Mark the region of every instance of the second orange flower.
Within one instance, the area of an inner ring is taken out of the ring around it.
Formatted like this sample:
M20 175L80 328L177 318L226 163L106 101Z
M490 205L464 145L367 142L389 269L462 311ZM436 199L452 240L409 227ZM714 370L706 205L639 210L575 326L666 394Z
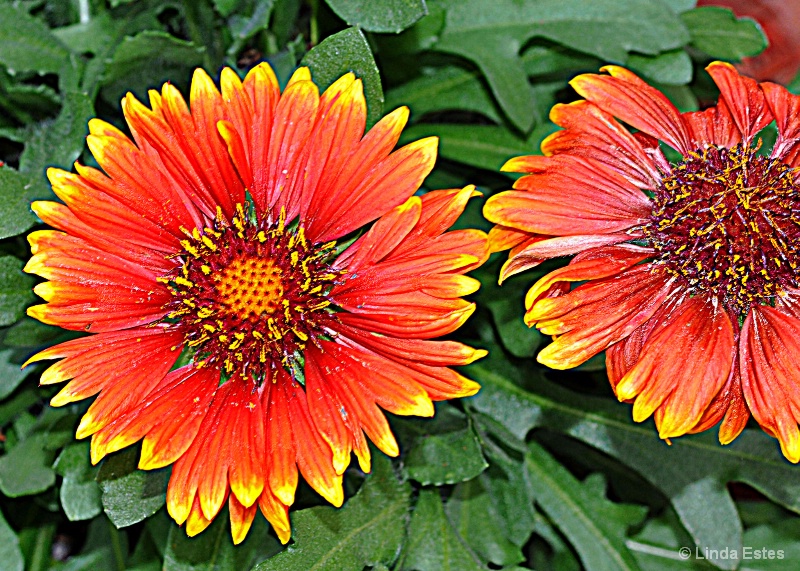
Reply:
M607 75L581 74L570 83L585 100L552 108L551 119L563 129L542 142L543 156L519 157L506 163L504 170L527 173L514 188L488 199L484 214L497 225L489 235L492 250L512 249L501 279L560 256L575 256L568 265L544 276L527 292L525 321L556 340L538 355L538 361L558 369L574 367L604 350L610 382L619 400L632 402L636 422L654 416L660 436L666 439L705 430L720 422L720 441L730 443L742 430L752 414L764 430L778 439L785 456L794 463L800 461L800 276L800 187L796 178L800 151L800 99L775 83L760 83L738 74L732 66L717 62L707 68L722 94L717 105L701 112L680 113L664 95L624 68L608 66ZM778 139L771 149L764 148L758 134L774 120Z

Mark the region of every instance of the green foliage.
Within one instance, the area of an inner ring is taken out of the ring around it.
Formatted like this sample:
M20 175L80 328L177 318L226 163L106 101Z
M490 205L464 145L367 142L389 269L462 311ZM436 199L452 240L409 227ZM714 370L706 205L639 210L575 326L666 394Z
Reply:
M308 52L301 63L309 67L312 74L312 78L322 90L346 73L352 72L363 81L368 110L368 125L372 125L381 117L384 98L379 72L365 36L356 26L328 37Z
M758 55L767 45L766 39L755 21L748 19L737 20L729 10L708 6L698 8L684 13L680 16L691 35L691 45L718 58L728 60L739 60L744 57Z
M404 538L410 491L408 484L401 483L397 478L390 463L383 455L373 454L373 472L356 496L349 500L341 510L326 506L316 507L296 512L293 516L293 536L296 546L256 566L253 571L320 571L324 570L359 571L365 567L392 563Z
M165 504L167 476L164 470L146 471L137 470L138 451L134 449L122 451L104 462L97 476L102 493L102 503L106 514L116 527L126 527L139 522L158 511Z
M420 493L409 527L409 536L397 568L403 571L436 571L441 570L480 571L486 568L479 562L453 528L444 511L441 498L438 491L424 488Z
M568 80L608 63L625 65L664 90L682 111L694 110L716 97L702 68L713 58L735 61L758 54L767 44L759 25L718 8L696 8L693 0L246 0L0 0L0 364L0 569L178 571L454 571L707 570L721 569L784 570L800 558L800 493L796 468L783 460L773 440L751 427L733 444L722 448L711 433L661 443L651 424L633 424L628 405L618 403L608 389L602 356L569 374L546 371L533 360L547 338L522 323L524 293L553 263L497 284L500 256L475 273L483 288L473 297L480 309L455 338L490 350L492 357L463 371L484 385L478 396L456 403L438 403L434 419L389 417L401 454L393 461L373 450L373 474L362 474L355 463L345 472L346 502L336 510L302 485L291 513L293 532L289 546L282 546L260 514L243 544L233 546L226 509L199 537L191 538L167 516L164 505L169 470L139 471L137 447L112 454L92 467L88 442L75 442L74 431L88 402L54 409L47 404L58 388L35 385L44 364L21 371L20 365L39 349L78 336L24 317L25 308L37 302L31 291L35 281L20 271L30 252L23 233L41 225L30 209L31 199L54 199L44 173L49 166L70 169L74 160L97 167L85 146L88 119L96 116L125 130L120 101L129 91L142 100L168 80L186 93L194 68L203 67L215 78L224 64L243 76L260 60L271 62L282 85L299 64L308 65L321 90L350 70L363 81L371 125L386 111L405 105L412 115L400 143L432 135L440 137L440 158L424 189L477 185L484 196L510 188L514 176L497 171L511 157L538 152L540 142L557 128L548 120L551 106L576 99ZM718 555L725 549L742 554L745 547L783 550L783 559L735 560ZM457 226L488 228L476 199ZM694 555L682 560L679 550L685 547Z
M427 8L424 0L385 0L378 2L367 0L331 0L327 3L335 13L350 25L359 27L371 32L398 33L409 27L427 14Z
M404 422L405 430L415 434L412 446L404 459L404 468L408 477L424 485L452 484L469 480L481 473L488 465L483 456L479 440L466 416L452 407L441 406L434 418L427 421Z

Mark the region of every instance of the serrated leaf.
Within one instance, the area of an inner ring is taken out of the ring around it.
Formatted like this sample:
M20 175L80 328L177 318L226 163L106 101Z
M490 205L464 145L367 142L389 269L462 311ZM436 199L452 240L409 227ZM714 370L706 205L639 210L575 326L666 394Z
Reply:
M62 508L70 521L78 521L90 519L100 514L102 510L101 493L100 487L94 479L97 470L91 466L89 458L89 442L82 442L69 445L61 452L54 465L55 471L63 477L62 483L59 492Z
M404 459L403 465L408 477L425 485L433 484L438 485L459 483L475 477L489 466L483 456L480 443L467 418L464 414L450 406L439 406L433 419L415 419L404 424L406 430L416 432L417 436Z
M13 448L0 458L0 492L9 497L17 497L36 494L50 488L55 482L55 473L51 467L53 453L45 450L47 436L43 434L34 434L17 443Z
M270 535L270 528L260 513L256 514L252 527L243 543L234 546L230 536L229 517L227 509L223 509L205 531L197 537L188 537L185 530L177 525L164 514L147 521L151 533L168 527L164 556L163 571L231 571L250 570L255 564L275 555L282 547L274 535ZM153 539L164 541L161 536Z
M205 48L177 38L164 32L147 30L125 39L117 46L106 70L103 92L103 97L112 104L118 105L121 98L127 91L133 92L140 100L147 100L147 90L152 88L160 89L163 83L169 81L181 87L188 85L193 69L203 64Z
M628 59L627 66L644 76L648 79L666 85L685 85L691 81L693 73L693 66L690 56L682 49L662 53L656 56L645 56L634 54Z
M536 525L536 514L522 463L512 458L490 440L485 440L484 445L490 467L476 478L456 486L445 507L446 514L455 529L470 547L484 560L504 566L522 562L525 558L521 549L527 542Z
M425 0L326 0L330 8L349 25L357 26L369 32L400 33L428 14Z
M639 567L634 557L625 546L627 528L638 523L646 513L646 508L614 504L605 497L605 484L602 478L592 477L581 483L538 444L530 442L525 459L525 467L529 474L528 482L537 503L553 522L570 541L587 569L638 571Z
M452 527L446 516L438 490L434 489L422 489L409 524L408 540L404 547L398 567L399 571L483 571L487 568L480 564Z
M23 571L25 564L17 535L8 524L0 512L0 563L5 571Z
M447 11L445 28L434 49L463 57L473 61L484 75L504 112L521 131L526 132L534 125L534 94L527 80L526 72L519 55L526 42L533 37L543 37L570 48L611 61L624 62L631 51L652 55L683 46L689 38L682 21L661 3L647 0L597 0L590 2L579 0L545 0L523 3L512 0L499 0L489 3L478 0L448 0L443 3ZM481 49L475 49L475 40L480 42Z
M627 406L604 399L575 394L545 380L540 369L522 366L515 370L499 361L487 361L470 367L469 376L482 384L482 389L469 403L470 408L492 418L520 441L533 428L546 427L578 439L612 456L633 469L665 494L700 549L742 548L742 526L726 485L730 481L744 482L787 508L800 514L800 488L794 467L782 458L774 441L759 431L747 430L733 443L725 447L719 445L714 434L708 433L673 439L671 447L660 442L653 426L634 424ZM731 561L715 560L715 564L725 569L731 568ZM522 388L534 380L536 391Z
M688 29L691 35L691 45L716 59L738 61L745 57L757 55L767 47L766 37L756 22L748 18L737 19L730 9L710 6L704 6L682 13L680 17Z
M140 522L157 511L165 504L168 469L146 471L137 469L138 453L137 449L128 449L106 459L103 463L96 477L102 491L102 502L105 513L117 528L125 527Z
M285 551L256 566L252 571L362 571L364 567L381 563L389 564L393 562L403 539L409 502L410 486L399 482L394 473L391 462L383 455L373 451L373 471L357 494L340 509L324 506L301 510L292 514L294 543Z
M33 71L41 74L48 73L59 73L69 66L69 60L70 52L51 32L44 22L31 16L19 7L6 3L0 11L0 64L5 66L12 73L24 71Z
M20 172L32 174L43 185L47 185L44 171L47 166L57 166L68 169L81 153L88 130L88 122L94 115L94 107L87 95L78 91L65 94L62 110L55 120L43 122L33 130L31 138L27 141L25 149L20 158Z
M28 196L34 184L26 175L8 167L0 166L0 239L17 235L29 229L36 223L36 219L31 210Z
M353 72L363 82L368 111L367 125L371 125L378 121L382 113L384 98L379 72L370 48L364 35L358 28L352 27L328 37L308 52L302 60L302 64L310 68L314 81L322 91L339 78L349 72Z
M470 111L481 114L498 123L502 121L493 99L477 74L455 65L423 69L423 75L387 92L386 97L386 109L394 109L402 105L409 106L413 120L418 120L426 113L439 111L454 110Z

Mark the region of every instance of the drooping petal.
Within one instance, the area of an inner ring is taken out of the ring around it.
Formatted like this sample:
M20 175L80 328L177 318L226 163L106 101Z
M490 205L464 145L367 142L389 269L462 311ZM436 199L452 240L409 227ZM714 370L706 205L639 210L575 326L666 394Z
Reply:
M800 350L800 320L768 306L752 306L742 327L739 354L743 392L748 406L754 417L765 431L778 439L784 456L793 463L800 461L800 386L798 377L796 356Z
M616 385L615 391L620 400L634 400L633 418L639 423L661 407L662 413L657 422L660 436L664 438L677 437L690 431L700 420L717 394L729 378L735 353L734 332L726 311L715 301L698 296L685 298L667 320L660 323L646 341L636 363Z
M598 248L586 251L575 258L565 267L552 271L536 282L529 290L526 295L525 302L526 309L530 309L537 300L550 288L560 282L572 282L594 280L610 277L618 274L651 256L653 252L649 249L630 245L618 245Z

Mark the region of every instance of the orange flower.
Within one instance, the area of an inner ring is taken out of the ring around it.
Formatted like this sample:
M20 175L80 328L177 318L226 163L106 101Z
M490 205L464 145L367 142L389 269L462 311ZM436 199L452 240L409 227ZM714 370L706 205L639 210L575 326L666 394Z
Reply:
M122 106L135 143L111 125L92 119L88 144L103 172L76 163L77 174L55 169L47 171L55 193L65 203L35 202L32 209L55 230L35 231L29 237L33 255L25 269L48 280L34 289L48 303L31 307L28 314L43 322L94 334L44 350L27 362L60 358L41 375L43 385L71 380L52 400L54 407L98 395L79 424L77 438L91 437L92 462L143 439L140 468L153 469L174 464L167 494L168 513L193 536L204 529L228 500L234 542L242 542L259 507L285 544L291 535L287 508L293 503L299 472L329 503L343 504L342 476L354 451L362 470L370 471L369 437L385 454L397 455L399 449L380 407L395 414L432 416L432 401L472 395L480 387L447 367L468 363L486 354L456 342L430 340L458 329L475 308L461 297L478 289L478 281L463 275L488 257L485 233L474 230L447 231L475 193L473 187L412 196L435 163L437 139L419 140L391 153L409 114L403 107L387 115L364 136L366 108L361 81L348 73L320 95L306 68L296 71L282 95L271 68L262 63L241 80L230 68L222 71L220 92L205 72L196 70L191 87L191 111L173 85L150 93L150 110L128 93ZM182 352L189 363L175 368Z
M779 86L740 76L731 65L714 62L707 69L722 93L717 106L698 112L680 114L665 96L625 69L613 66L603 68L609 75L580 75L570 83L585 100L552 108L551 119L563 128L542 143L543 156L518 157L506 163L504 170L530 173L516 182L514 189L488 199L484 214L497 225L489 235L492 250L512 249L501 280L554 257L577 254L568 265L544 276L527 292L525 321L556 339L538 355L539 362L558 369L572 368L604 350L611 384L619 400L633 402L633 419L641 422L653 414L660 436L665 439L708 429L721 421L719 439L725 445L741 433L751 413L765 431L779 439L784 455L793 462L800 460L800 366L797 361L800 350L800 194L796 177L800 156L800 99ZM762 150L758 132L774 120L779 134L772 151ZM670 163L661 144L681 154ZM570 282L585 282L570 290ZM637 130L632 134L620 121Z

